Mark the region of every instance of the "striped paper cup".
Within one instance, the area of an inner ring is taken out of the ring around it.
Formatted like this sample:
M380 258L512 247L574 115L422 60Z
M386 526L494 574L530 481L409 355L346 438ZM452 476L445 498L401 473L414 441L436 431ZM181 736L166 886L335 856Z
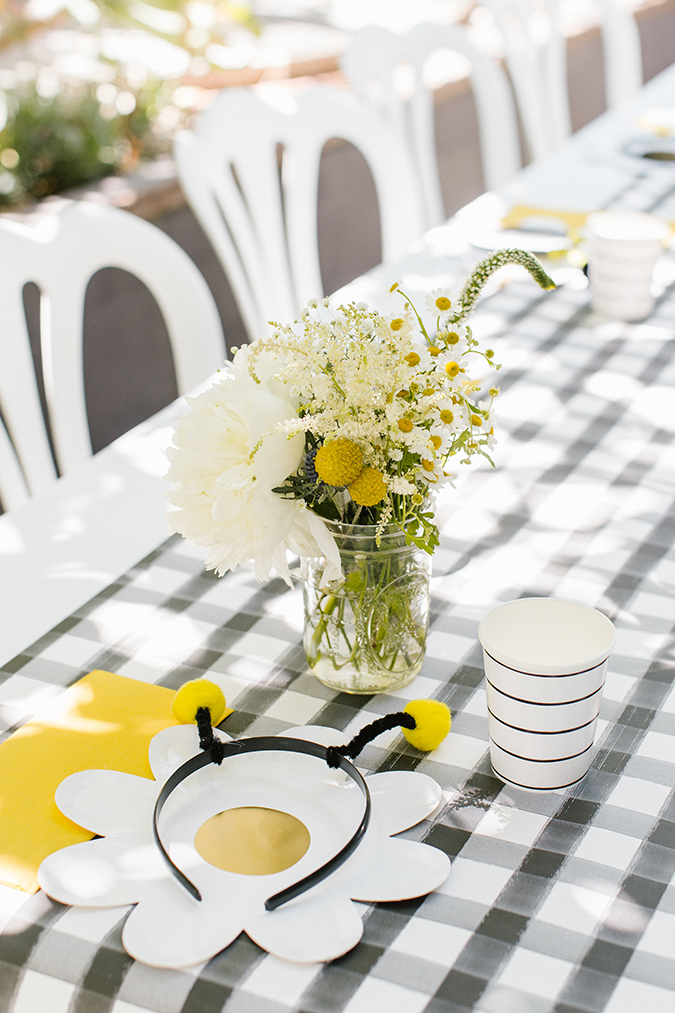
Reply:
M610 620L594 608L568 600L551 598L523 598L500 605L487 614L480 624L478 633L484 652L489 718L491 761L497 777L521 787L543 790L566 787L583 777L590 765L595 730L609 655L616 639L616 632Z

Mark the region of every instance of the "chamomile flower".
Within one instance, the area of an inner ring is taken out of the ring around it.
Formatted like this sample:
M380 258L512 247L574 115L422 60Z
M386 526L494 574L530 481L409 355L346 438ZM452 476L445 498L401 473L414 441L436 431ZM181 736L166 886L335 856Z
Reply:
M466 332L465 328L458 325L457 327L451 325L440 328L437 338L438 344L445 349L456 359L460 359L465 355L469 348Z
M440 349L432 354L427 346L417 342L413 347L411 354L415 357L414 361L415 363L414 368L421 374L425 374L434 369L437 355L442 353ZM405 361L409 361L407 357Z
M443 475L443 470L440 463L430 456L428 457L422 457L420 463L421 467L418 473L421 479L430 485L436 486Z
M429 446L435 458L439 458L444 459L450 448L452 435L452 431L449 427L442 424L439 417L439 421L434 423L429 431Z
M441 288L437 288L424 298L427 310L436 317L441 314L445 314L452 308L452 301L450 289Z

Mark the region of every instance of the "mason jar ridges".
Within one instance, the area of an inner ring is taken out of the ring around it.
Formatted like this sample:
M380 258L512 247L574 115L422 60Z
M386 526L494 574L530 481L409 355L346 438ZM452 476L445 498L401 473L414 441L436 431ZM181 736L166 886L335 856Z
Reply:
M353 526L327 522L339 548L343 572L342 579L323 583L325 561L322 557L304 560L305 650L311 669L320 680L333 688L354 693L374 693L403 686L417 674L423 662L429 614L429 556L412 545L406 545L405 535L399 528L387 527L379 539L374 525Z

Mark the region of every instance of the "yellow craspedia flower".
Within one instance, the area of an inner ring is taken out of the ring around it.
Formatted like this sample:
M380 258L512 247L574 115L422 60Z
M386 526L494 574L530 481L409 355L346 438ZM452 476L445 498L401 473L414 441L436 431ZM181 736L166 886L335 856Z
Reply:
M382 473L377 469L368 467L363 469L358 477L349 485L348 490L353 501L362 506L373 506L381 501L386 493L386 487Z
M416 352L412 352L403 357L409 366L413 367L419 364L420 360L420 356Z
M435 303L436 307L442 312L448 311L451 307L451 300L445 296L441 296L435 299Z
M187 682L177 691L172 704L172 712L178 721L186 724L195 721L197 710L201 708L207 708L210 712L212 725L217 725L224 715L226 708L226 701L221 689L211 681L204 679L198 679Z
M398 331L403 327L404 321L402 318L393 318L390 323L390 328L394 331Z
M418 699L409 702L404 709L405 713L412 715L416 722L416 729L402 729L405 737L409 743L419 750L427 752L437 748L447 735L451 726L451 714L447 705L438 700Z
M443 423L448 424L452 423L454 416L453 412L448 409L443 409L440 413L440 418Z
M339 488L348 485L359 475L363 466L363 454L358 445L345 438L336 438L325 443L317 452L314 463L316 471L322 481L331 486Z
M409 419L405 418L399 419L397 424L400 431L407 433L411 432L413 428L413 423Z
M457 376L460 370L459 364L454 361L448 361L445 366L445 371L448 376L453 377Z

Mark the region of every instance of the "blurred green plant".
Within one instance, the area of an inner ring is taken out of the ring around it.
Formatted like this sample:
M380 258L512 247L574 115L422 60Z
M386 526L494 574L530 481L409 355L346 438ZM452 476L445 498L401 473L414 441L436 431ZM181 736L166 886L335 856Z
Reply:
M152 128L150 111L155 109L160 85L147 85L135 96L128 92L120 92L134 108L125 115L106 115L106 104L100 101L101 86L86 82L77 87L62 87L56 95L46 98L40 95L33 81L8 95L8 114L6 126L0 133L0 208L20 207L33 199L39 199L98 179L113 172L133 168L139 158L151 158L168 149L168 140Z
M113 172L131 170L140 158L151 158L169 150L171 135L198 103L200 88L181 85L180 78L158 80L158 71L139 63L138 53L159 44L184 59L193 76L207 73L226 49L228 34L236 25L257 34L260 29L247 4L228 0L5 0L0 0L0 49L5 70L0 70L0 209L17 208L37 199L95 180ZM75 58L81 61L74 73L61 45L50 48L48 39L73 32L87 44ZM118 60L106 52L105 40L111 32L142 43L133 59L126 59L124 40L117 48Z

